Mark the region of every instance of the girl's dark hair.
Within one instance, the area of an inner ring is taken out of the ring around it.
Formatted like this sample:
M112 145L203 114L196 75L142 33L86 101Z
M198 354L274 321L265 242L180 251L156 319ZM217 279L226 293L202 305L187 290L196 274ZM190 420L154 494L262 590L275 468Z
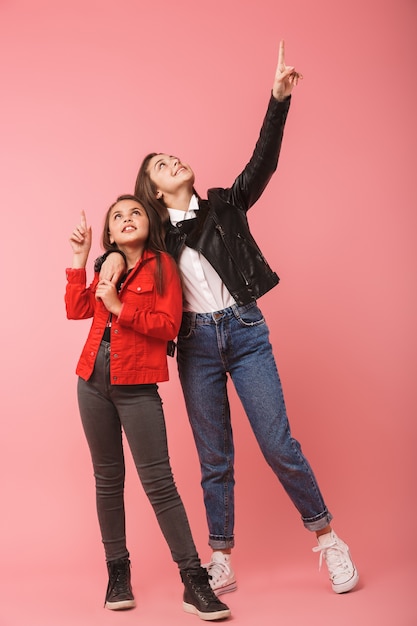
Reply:
M138 172L135 185L135 195L144 199L159 215L165 231L165 229L169 222L169 214L163 198L159 199L156 198L157 190L155 185L152 181L148 169L150 160L160 153L153 152L148 154L143 160Z
M109 228L110 214L115 205L119 202L125 200L131 200L136 202L144 208L148 217L149 223L149 235L145 244L145 248L153 251L156 255L155 279L158 293L162 294L165 288L163 270L161 260L160 253L166 251L164 239L164 228L160 214L153 206L144 199L140 199L137 195L125 194L118 197L109 208L105 217L102 235L102 246L107 251L118 249L117 243L111 243Z

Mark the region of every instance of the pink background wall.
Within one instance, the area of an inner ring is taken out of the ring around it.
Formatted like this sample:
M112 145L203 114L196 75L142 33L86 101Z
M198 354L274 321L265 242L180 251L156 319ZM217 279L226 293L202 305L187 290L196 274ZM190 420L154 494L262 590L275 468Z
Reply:
M129 460L127 487L128 534L137 586L145 596L136 612L115 616L100 609L106 581L96 519L90 461L81 430L75 396L75 365L90 323L66 321L64 307L65 267L72 261L68 237L83 208L93 226L96 257L104 212L118 194L132 191L139 160L151 149L176 153L193 166L200 194L212 185L229 185L251 155L270 93L280 37L286 38L288 63L295 64L306 77L295 92L286 129L279 171L250 215L252 227L270 263L280 273L282 284L262 299L261 306L269 322L294 433L312 463L333 515L335 530L349 542L362 575L362 587L342 598L330 593L324 571L318 576L313 536L304 531L296 513L260 455L239 403L232 394L237 455L237 516L235 562L241 590L227 598L238 624L255 623L261 604L265 623L349 624L412 625L417 623L411 578L415 580L416 254L416 0L352 0L348 4L330 0L177 2L6 0L0 1L0 63L2 95L0 104L2 231L0 251L3 270L1 388L2 408L1 465L2 485L0 626L126 622L186 624L194 619L181 613L179 579ZM171 381L162 385L174 472L204 561L209 554L197 463L173 361Z

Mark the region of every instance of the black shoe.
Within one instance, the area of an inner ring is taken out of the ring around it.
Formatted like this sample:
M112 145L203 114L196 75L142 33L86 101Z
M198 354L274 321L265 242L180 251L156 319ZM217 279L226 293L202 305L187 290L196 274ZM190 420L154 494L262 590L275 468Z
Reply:
M123 610L132 608L136 605L131 587L130 562L128 558L123 558L107 562L107 566L109 575L109 579L105 601L105 608L113 610Z
M219 600L211 588L209 582L208 574L206 568L200 568L192 570L181 570L180 572L182 581L184 585L183 608L186 612L198 615L202 620L218 620L230 617L231 613L230 609L223 603Z

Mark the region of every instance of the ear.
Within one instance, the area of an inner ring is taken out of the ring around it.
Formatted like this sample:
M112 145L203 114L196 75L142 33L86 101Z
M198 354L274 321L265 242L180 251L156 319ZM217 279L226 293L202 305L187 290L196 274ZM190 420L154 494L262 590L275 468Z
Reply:
M159 199L163 198L162 197L162 192L158 190L156 194L156 198Z

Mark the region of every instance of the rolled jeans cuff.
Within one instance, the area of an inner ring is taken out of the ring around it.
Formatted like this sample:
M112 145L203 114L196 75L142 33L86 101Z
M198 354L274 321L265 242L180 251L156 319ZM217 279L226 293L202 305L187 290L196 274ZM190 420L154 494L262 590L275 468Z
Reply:
M326 511L319 516L312 518L306 519L302 518L303 520L304 527L308 530L313 532L321 530L325 528L329 525L333 517L330 512Z
M220 550L233 548L235 544L234 537L228 538L227 539L222 537L210 535L209 538L209 546L214 550Z

